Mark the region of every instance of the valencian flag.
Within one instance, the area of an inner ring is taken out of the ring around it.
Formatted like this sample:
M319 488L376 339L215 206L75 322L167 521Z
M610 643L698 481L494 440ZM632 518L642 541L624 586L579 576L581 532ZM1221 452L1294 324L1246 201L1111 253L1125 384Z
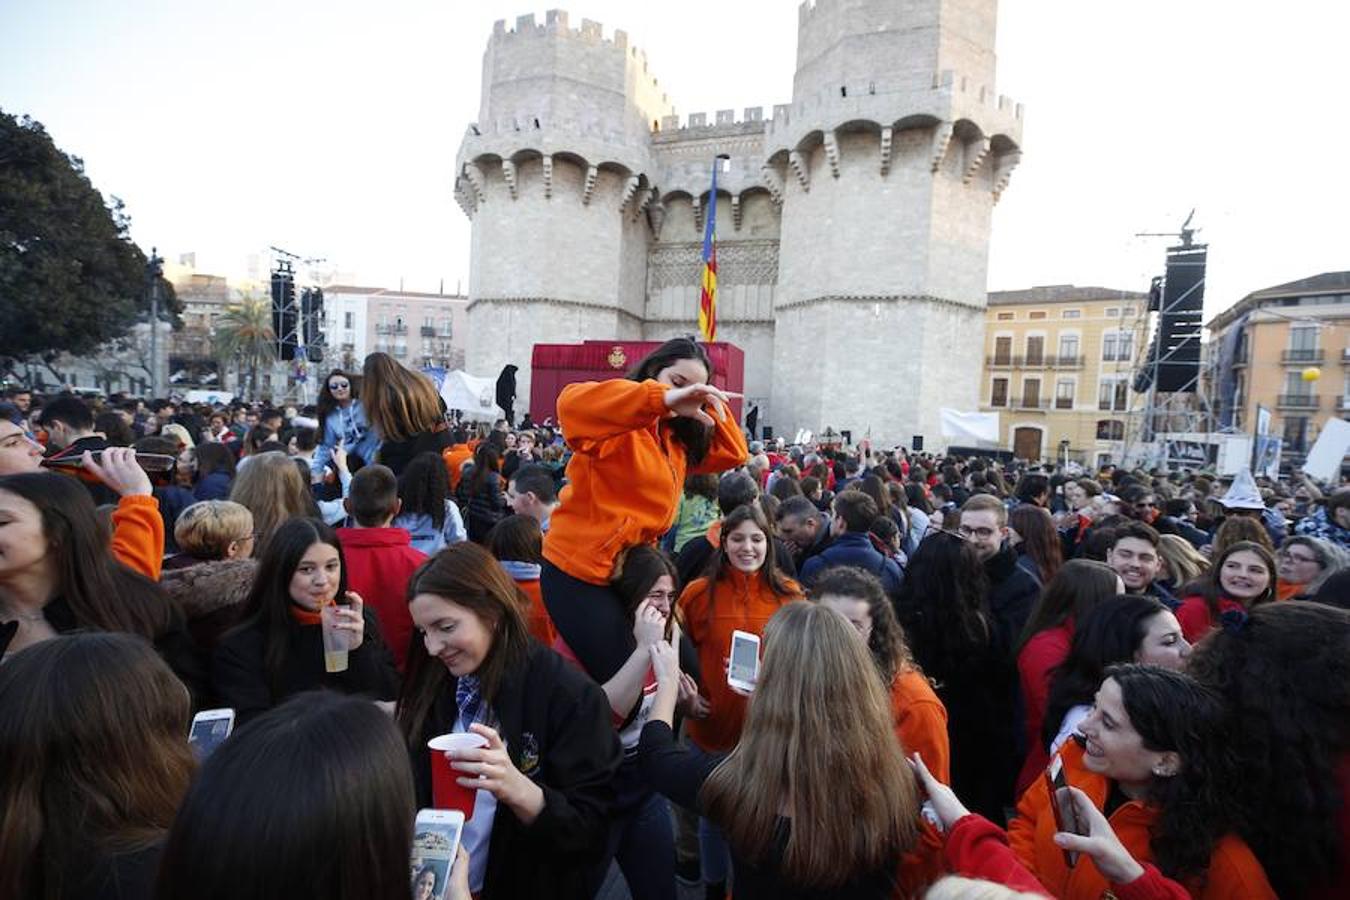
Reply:
M703 263L698 318L701 337L706 343L716 340L717 321L716 316L717 279L717 266L715 236L716 201L717 195L717 170L722 157L714 160L710 195L702 249L702 257Z

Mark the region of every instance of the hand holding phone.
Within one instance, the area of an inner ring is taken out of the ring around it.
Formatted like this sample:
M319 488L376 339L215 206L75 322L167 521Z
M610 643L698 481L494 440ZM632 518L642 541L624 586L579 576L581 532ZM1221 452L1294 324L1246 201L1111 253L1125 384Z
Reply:
M732 634L728 673L728 685L736 691L747 695L754 691L758 675L760 640L760 636L735 629Z
M1082 834L1063 832L1055 834L1054 841L1067 853L1073 851L1089 855L1099 872L1114 885L1129 884L1145 872L1142 866L1121 843L1105 816L1085 793L1076 788L1068 787L1063 790L1084 828Z
M1066 778L1061 757L1055 756L1045 773L1046 784L1057 833L1066 833L1072 835L1086 835L1087 831L1079 818ZM1073 869L1078 859L1078 852L1065 848L1064 855L1068 867Z
M460 844L464 823L464 814L457 810L423 809L417 813L411 863L412 879L412 895L415 900L445 900L456 897L457 892L452 893L448 890L452 881L452 868L462 863L454 881L467 885L467 856L460 858Z
M232 732L235 720L235 710L230 708L220 708L201 711L194 716L189 733L189 743L200 761L204 760L219 747Z

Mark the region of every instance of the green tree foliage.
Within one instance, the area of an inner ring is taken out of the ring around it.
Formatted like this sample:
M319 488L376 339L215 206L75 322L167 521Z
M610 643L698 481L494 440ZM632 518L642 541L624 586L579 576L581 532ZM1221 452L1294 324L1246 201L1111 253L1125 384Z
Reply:
M0 109L0 361L36 357L50 361L60 353L85 354L127 333L132 324L148 315L147 257L129 238L129 220L120 201L114 197L110 207L84 174L82 160L59 151L41 124L26 117L19 120ZM161 314L177 323L181 307L171 284L160 278Z
M270 363L276 359L276 338L272 328L271 301L247 295L237 303L227 307L216 324L214 346L223 371L232 359L239 364L241 376L245 369L249 372L248 395L257 397L258 387L258 369L264 364Z

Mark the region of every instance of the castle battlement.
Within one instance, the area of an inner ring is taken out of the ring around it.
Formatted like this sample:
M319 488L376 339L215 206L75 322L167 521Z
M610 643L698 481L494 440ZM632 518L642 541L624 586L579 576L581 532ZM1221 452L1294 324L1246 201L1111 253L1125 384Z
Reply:
M572 41L591 47L608 47L625 52L643 72L647 72L648 62L645 51L635 46L630 46L627 33L620 29L613 30L611 38L604 37L604 24L590 19L582 19L579 28L569 28L569 14L566 10L555 9L545 12L545 20L541 25L533 13L517 16L514 28L508 29L506 20L496 20L490 41L490 45L509 45L520 41L548 37Z
M712 113L703 112L690 114L686 116L671 115L663 117L660 121L660 132L665 133L683 131L698 131L700 136L716 136L719 132L738 135L753 131L762 130L765 120L763 107L745 107L739 118L734 109L719 110ZM777 105L774 110L786 108ZM754 126L748 130L745 126Z

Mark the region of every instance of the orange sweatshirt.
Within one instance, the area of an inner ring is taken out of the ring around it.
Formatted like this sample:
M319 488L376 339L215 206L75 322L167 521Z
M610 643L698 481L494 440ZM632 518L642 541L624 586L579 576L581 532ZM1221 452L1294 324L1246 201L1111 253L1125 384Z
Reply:
M574 453L566 471L568 485L563 488L544 541L544 557L567 574L592 584L607 585L617 553L630 546L656 543L674 521L686 474L718 473L743 463L749 454L740 426L729 413L717 423L708 454L698 467L688 468L684 447L666 425L670 418L663 399L667 387L653 380L642 382L619 379L568 385L558 398L558 415L566 441Z
M113 530L111 549L114 557L129 568L155 581L160 579L163 561L165 536L163 519L159 511L158 502L153 496L143 495L123 496L112 514Z
M1026 791L1017 805L1017 816L1009 825L1009 842L1017 856L1055 896L1065 900L1097 900L1108 892L1110 885L1087 856L1080 856L1072 870L1068 868L1063 852L1053 841L1056 828L1045 778L1038 778ZM1273 900L1276 896L1254 854L1240 838L1231 833L1220 840L1213 851L1203 882L1185 882L1195 900L1224 900L1231 897L1246 900ZM1153 863L1149 833L1158 816L1157 809L1132 800L1119 807L1108 819L1122 844L1139 863ZM1088 770L1083 763L1083 749L1072 740L1060 752L1068 784L1084 791L1100 810L1106 802L1110 786L1106 778Z
M769 619L785 603L805 598L799 586L789 580L791 595L781 596L773 593L757 574L748 576L731 567L717 581L714 603L709 604L707 578L699 578L689 584L682 593L679 606L686 633L697 649L706 695L710 705L708 718L687 720L689 737L703 750L722 753L731 750L739 740L746 712L746 700L727 686L725 660L730 654L731 633L736 629L760 636Z
M457 490L461 476L463 463L471 459L474 452L464 444L456 444L442 452L442 458L447 468L451 490Z
M547 647L553 647L558 634L543 602L540 581L536 579L515 580L515 584L529 600L529 608L525 611L529 632L542 644Z
M930 772L942 783L950 785L950 751L947 727L947 711L926 677L919 671L911 669L897 674L891 687L891 709L897 735L906 756L918 751Z

